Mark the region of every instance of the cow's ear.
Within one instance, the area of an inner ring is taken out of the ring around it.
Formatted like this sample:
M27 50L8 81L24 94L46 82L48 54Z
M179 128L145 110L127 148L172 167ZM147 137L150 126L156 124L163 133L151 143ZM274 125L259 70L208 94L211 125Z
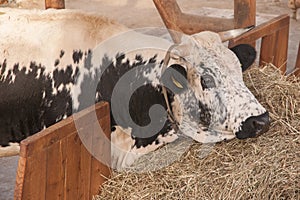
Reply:
M254 62L256 58L256 52L255 47L254 49L251 45L245 44L241 44L229 49L234 52L238 58L241 64L242 70L243 72L251 66Z
M187 74L186 69L182 66L178 64L174 64L170 66L163 72L161 79L163 85L173 92L173 93L178 94L182 92L187 89L187 85L188 83L187 78Z

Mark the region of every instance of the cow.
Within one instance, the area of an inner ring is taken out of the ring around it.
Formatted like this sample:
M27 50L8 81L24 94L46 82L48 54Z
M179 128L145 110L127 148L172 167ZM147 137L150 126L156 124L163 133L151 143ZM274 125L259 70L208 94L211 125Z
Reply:
M7 40L1 44L0 65L0 145L4 146L11 142L19 142L23 139L66 118L71 115L99 101L110 102L111 115L112 167L123 168L129 166L142 155L155 150L165 144L173 142L182 134L202 143L213 143L235 138L244 139L257 136L267 130L269 123L269 116L267 111L257 100L244 84L242 74L255 60L256 52L254 48L245 44L229 49L224 45L224 36L231 35L236 36L248 30L239 29L223 33L205 31L189 36L182 35L180 44L173 44L170 40L147 34L142 31L133 31L104 17L70 10L22 11L4 12L0 17L0 37Z

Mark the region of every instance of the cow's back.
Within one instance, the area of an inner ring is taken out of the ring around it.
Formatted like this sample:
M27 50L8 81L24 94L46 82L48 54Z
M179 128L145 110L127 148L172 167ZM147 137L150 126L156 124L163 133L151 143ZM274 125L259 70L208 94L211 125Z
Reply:
M0 145L8 145L9 141L17 142L38 131L72 114L72 100L69 90L78 75L80 70L84 65L84 57L101 42L110 37L127 30L127 28L105 17L94 14L87 14L83 12L74 10L29 10L2 8L0 18L0 91Z
M0 17L0 34L1 40L0 47L1 51L0 53L1 63L5 58L8 66L10 66L18 62L21 66L26 66L32 61L43 64L48 69L52 69L55 60L59 58L61 50L63 50L65 54L60 60L60 65L64 66L73 62L72 57L73 50L75 49L84 51L88 49L92 49L98 44L104 40L114 35L127 30L127 28L105 17L94 14L87 14L83 12L74 10L31 10L9 9L1 9L0 12L3 13Z

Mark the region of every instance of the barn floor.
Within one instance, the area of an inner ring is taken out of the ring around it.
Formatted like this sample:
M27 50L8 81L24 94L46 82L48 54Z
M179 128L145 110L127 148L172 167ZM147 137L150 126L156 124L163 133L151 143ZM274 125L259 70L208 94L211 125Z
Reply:
M82 9L87 11L96 12L110 17L131 28L136 28L148 26L152 27L155 26L163 26L163 23L152 1L150 0L86 0L66 0L66 8L75 9ZM221 4L219 0L188 0L177 0L183 11L198 14L215 16L232 17L233 15L233 0L223 0ZM15 157L4 158L0 158L0 200L8 200L13 199L13 196L18 157L14 156ZM277 15L284 14L291 14L290 10L287 6L287 0L280 0L279 2L272 0L257 0L257 25ZM292 71L295 64L300 35L300 19L298 21L291 19L290 30L290 36L288 58L288 71ZM11 3L10 7L31 8L44 8L44 0L16 0L16 3Z
M6 157L0 158L0 200L11 200L13 199L14 187L16 172L17 167L18 163L18 156L13 156L11 157Z

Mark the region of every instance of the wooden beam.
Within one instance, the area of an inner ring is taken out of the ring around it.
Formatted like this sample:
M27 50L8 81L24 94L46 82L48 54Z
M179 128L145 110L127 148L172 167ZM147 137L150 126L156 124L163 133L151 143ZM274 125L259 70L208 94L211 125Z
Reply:
M60 9L64 9L65 7L65 1L63 0L45 0L45 7L46 9L51 8Z
M232 47L242 43L248 43L269 35L270 35L278 31L284 27L287 26L289 26L289 22L290 18L289 15L285 14L272 19L270 21L260 24L250 31L242 35L231 40L230 43L229 47L231 48Z
M234 28L234 23L233 19L225 19L201 16L184 13L181 11L176 1L177 0L153 0L154 3L163 21L167 28L175 31L180 32L187 34L192 34L207 30L218 32L220 31L229 30ZM175 43L180 42L180 34L170 33Z
M281 70L283 74L286 74L287 64L288 47L289 31L289 21L286 26L282 27L283 28L276 33L277 41L275 41L275 47L274 60L273 64Z
M234 0L234 20L235 28L242 28L257 24L256 23L256 0Z
M270 35L264 36L261 41L260 55L259 60L259 65L261 66L268 63L272 63L274 62L275 48L276 45L275 44L277 39L276 34L272 34Z
M234 0L234 27L237 28L241 28L248 27L254 25L255 27L256 23L256 0ZM255 47L256 43L254 42L250 42L248 43L254 47Z
M250 43L255 41L258 39L262 38L261 48L260 53L260 65L267 63L273 63L276 67L280 68L283 73L286 73L286 66L288 46L289 31L289 27L290 17L286 14L287 15L282 15L275 18L256 27L250 31L238 37L231 40L229 44L229 48L237 45L243 43Z
M163 1L161 0L153 0L154 3L167 29L174 31L169 31L172 38L175 43L179 43L181 41L180 37L181 38L179 34L175 33L178 32L182 32L184 31L180 29L177 23L177 20L181 15L182 14L180 9L176 1L176 0Z
M294 73L295 76L300 76L300 43L299 41L298 52L296 62L295 69L296 71Z
M179 28L185 32L183 33L189 34L189 35L203 31L209 31L220 32L222 31L234 29L234 20L232 19L225 19L210 17L201 16L183 13L182 14L178 20L179 24Z

